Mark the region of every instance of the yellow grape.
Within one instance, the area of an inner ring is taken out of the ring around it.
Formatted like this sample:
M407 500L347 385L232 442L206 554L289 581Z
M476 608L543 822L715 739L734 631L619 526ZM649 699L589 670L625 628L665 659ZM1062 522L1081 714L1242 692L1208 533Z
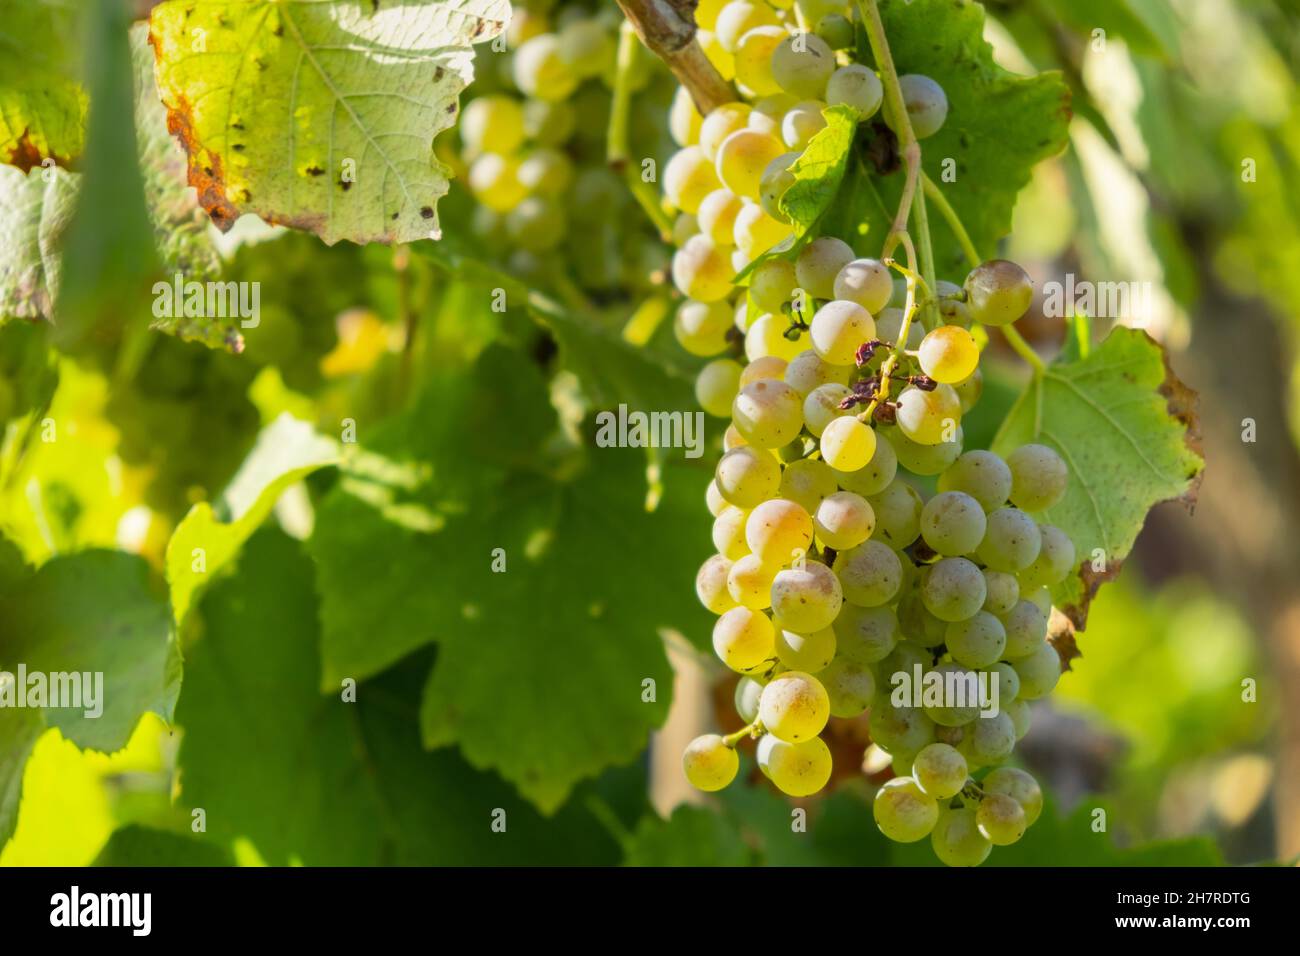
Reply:
M825 497L818 506L813 519L817 537L826 545L837 550L843 550L855 547L868 539L874 529L875 519L873 508L862 496L846 491L840 491Z
M956 384L968 378L978 366L979 349L971 334L958 326L946 325L934 329L923 338L919 350L919 363L924 373L939 382L949 384Z
M718 147L715 160L716 177L736 195L755 201L759 200L759 188L762 175L770 162L786 152L784 145L774 137L753 129L743 128L729 134Z
M712 613L720 615L741 603L733 595L730 589L730 577L733 567L733 562L721 554L715 554L705 561L697 573L696 582L696 592L702 604Z
M690 238L674 255L672 261L672 274L674 285L689 298L708 303L717 302L724 299L731 292L734 273L724 249L704 235L697 235Z
M786 337L785 333L789 327L789 321L784 315L764 314L753 322L745 336L745 350L747 358L753 361L766 356L775 356L788 362L807 347L803 334L799 335L793 340Z
M745 531L748 515L747 511L734 505L729 505L716 516L712 528L712 540L716 551L730 560L737 560L750 552L746 542Z
M715 478L720 494L731 504L744 508L752 508L776 494L781 478L781 471L778 460L769 452L746 445L728 450L719 461L715 473Z
M760 205L753 203L746 203L736 216L733 227L733 235L736 247L750 259L755 258L793 235L792 227L777 221L767 214Z
M739 769L739 758L734 748L727 747L720 735L709 734L694 738L683 753L683 771L691 785L702 791L711 792L723 789L733 781Z
M736 81L755 97L776 94L783 88L774 77L773 53L787 37L786 31L778 25L752 28L740 37L735 53Z
M701 147L697 145L682 148L670 158L663 171L663 187L666 198L677 208L687 213L696 214L704 197L721 185L712 162L706 157Z
M523 109L519 101L510 96L496 94L473 98L462 113L459 131L467 151L471 156L486 152L508 155L518 149L524 138L524 122Z
M710 193L702 200L697 213L697 220L700 231L719 245L734 245L734 230L736 219L744 204L742 200L725 188L719 188Z
M719 11L715 23L714 31L723 49L734 55L739 48L741 38L752 29L765 26L779 26L779 21L775 13L763 2L753 3L742 0L732 0Z
M739 363L731 359L717 359L705 365L698 373L695 384L695 393L697 401L706 413L724 419L729 415L732 403L739 389L739 381L742 369Z
M733 55L725 50L714 31L698 30L695 37L706 57L717 70L724 80L731 81L735 75L735 64Z
M824 670L831 662L836 652L836 637L833 629L828 628L807 634L801 634L787 630L778 630L776 634L776 654L781 663L791 670L814 674Z
M771 602L771 588L775 575L780 568L763 562L757 554L752 553L729 563L728 575L724 585L734 606L738 605L754 610L763 610L769 607Z
M733 423L750 444L760 447L774 449L790 443L802 429L802 398L792 387L780 380L764 379L745 385L736 396L732 405Z
M762 612L743 607L736 607L721 615L715 624L712 637L714 650L721 661L732 670L741 673L754 672L775 656L775 629L769 618Z
M669 131L675 143L681 148L698 143L702 118L689 92L685 87L680 86L676 89L669 113Z
M727 334L732 324L731 312L725 302L704 302L687 300L678 308L674 320L674 334L681 346L691 354L706 357L718 354L727 347Z
M821 357L833 365L854 366L856 354L860 346L876 337L876 330L874 321L870 313L858 303L845 300L832 300L816 311L810 326L810 337L814 348Z
M802 152L814 136L828 125L821 112L827 104L819 100L807 100L798 103L783 116L781 123L781 136L788 148Z
M770 355L755 359L745 366L742 372L739 384L742 387L760 379L783 379L788 366L786 360Z
M821 436L821 451L823 459L832 468L838 471L854 472L866 466L874 454L877 442L875 433L872 429L852 415L843 415L829 422Z
M822 385L831 384L846 385L852 370L849 366L832 364L826 361L813 349L807 349L791 360L786 369L783 379L803 398Z
M952 437L961 417L960 400L950 385L940 383L933 391L925 391L910 385L900 394L896 411L896 422L903 434L920 445L936 445Z
M815 511L823 499L838 490L834 473L824 462L813 459L801 459L788 464L782 472L779 488L777 492L778 496L798 503L809 514Z
M765 773L782 792L793 797L805 797L816 793L822 789L830 779L832 768L832 758L829 748L818 736L796 744L790 744L770 734L760 740L760 744L771 739L772 744L762 749L766 751L766 759L762 764Z
M834 279L844 266L854 258L853 250L848 244L834 237L823 236L812 241L801 250L796 260L796 274L799 287L816 299L833 299Z
M799 743L816 737L825 726L829 717L829 698L823 685L814 677L806 672L790 671L774 677L765 687L760 697L759 718L767 731L787 743Z
M797 284L794 264L788 260L779 258L770 258L758 265L750 275L749 295L761 311L781 315L782 307L791 300L793 292Z
M806 554L813 537L813 522L806 509L792 500L777 498L762 502L750 512L745 524L745 538L750 551L766 564L779 568Z
M484 153L471 164L468 174L468 181L471 191L479 202L497 212L505 213L514 208L525 198L527 191L518 178L519 161L515 158L493 153Z
M802 633L807 633L831 626L843 603L843 596L840 582L833 572L822 563L808 560L801 566L781 571L776 575L772 587L772 611L781 626Z
M845 385L833 382L814 388L804 399L803 410L805 425L810 433L818 437L822 435L826 426L833 420L844 415L844 411L839 406L842 401L852 395L852 391Z
M711 162L716 162L717 151L723 141L730 135L738 130L747 128L748 120L752 107L748 104L740 102L730 102L714 108L702 121L699 139L699 146L704 156Z

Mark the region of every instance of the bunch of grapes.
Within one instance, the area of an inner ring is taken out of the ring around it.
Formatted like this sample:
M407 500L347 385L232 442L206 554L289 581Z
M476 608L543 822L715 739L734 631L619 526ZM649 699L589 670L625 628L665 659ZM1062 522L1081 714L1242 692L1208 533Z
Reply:
M748 99L693 118L686 98L674 106L672 127L682 146L665 175L664 192L682 214L672 277L685 298L676 316L676 337L689 352L715 358L701 369L695 391L704 410L731 420L707 498L716 550L696 576L699 600L716 615L712 646L722 662L741 675L734 701L743 727L728 736L701 735L685 750L684 770L692 785L709 792L726 787L738 773L737 743L757 736L757 765L779 790L796 798L815 794L831 779L831 752L820 736L830 718L867 717L874 750L892 763L894 777L876 792L873 815L885 836L903 843L930 837L936 855L949 865L978 865L995 846L1017 842L1041 811L1042 793L1030 774L1005 764L1030 725L1029 701L1050 694L1061 674L1061 659L1048 638L1051 588L1075 570L1075 546L1064 532L1035 518L1061 500L1069 483L1066 462L1045 444L1025 444L1005 458L986 450L964 450L961 421L983 389L975 326L1008 326L1025 314L1033 297L1032 281L1020 266L1002 259L981 263L959 284L937 281L932 289L911 269L860 256L842 240L824 235L795 250L777 245L791 234L779 207L784 171L819 127L823 106L848 102L867 120L881 104L877 74L836 53L827 37L841 37L843 12L826 11L815 35L796 33L772 7L737 0L698 8ZM926 77L903 78L904 99L918 137L937 131L947 110L943 90ZM735 274L772 247L740 289Z

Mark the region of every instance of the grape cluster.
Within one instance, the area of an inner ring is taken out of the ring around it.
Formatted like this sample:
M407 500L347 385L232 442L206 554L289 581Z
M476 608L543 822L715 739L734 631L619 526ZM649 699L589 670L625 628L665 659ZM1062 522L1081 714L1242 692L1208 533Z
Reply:
M1006 326L1026 314L1033 285L1023 268L1004 259L982 262L960 284L939 281L931 288L915 273L863 256L840 239L822 235L794 251L764 256L740 288L732 280L748 263L792 234L778 207L789 165L820 126L824 105L848 102L865 121L881 104L876 73L834 52L853 28L838 6L821 10L817 34L797 34L772 7L734 0L698 7L706 51L731 72L749 98L698 117L685 97L674 104L670 125L682 148L665 170L664 193L680 213L673 279L686 298L676 315L676 338L692 354L713 358L743 342L743 356L714 358L700 371L695 390L705 411L730 420L708 495L715 551L696 575L697 596L716 618L713 650L740 677L734 703L744 727L726 737L709 733L691 742L684 755L684 773L695 787L710 792L727 786L739 771L738 742L757 736L757 765L779 790L797 798L817 793L831 778L832 753L820 736L831 718L866 718L876 754L891 762L894 775L875 795L874 816L883 834L902 843L930 837L936 855L949 865L978 865L995 846L1016 842L1041 811L1042 793L1030 774L1005 764L1030 725L1029 702L1051 693L1061 674L1061 659L1048 638L1050 590L1075 569L1075 547L1066 533L1037 519L1065 495L1070 474L1062 457L1044 444L1026 444L1007 456L965 447L961 422L983 390L975 326ZM911 75L899 83L917 136L935 133L947 114L943 90L929 78ZM985 693L958 698L956 688Z

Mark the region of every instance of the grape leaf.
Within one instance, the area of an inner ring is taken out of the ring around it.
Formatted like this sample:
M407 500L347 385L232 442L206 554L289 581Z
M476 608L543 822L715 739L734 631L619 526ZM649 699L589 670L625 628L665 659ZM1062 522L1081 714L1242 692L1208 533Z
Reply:
M189 152L189 179L214 222L224 231L244 212L318 234L326 242L406 242L439 235L436 202L448 191L448 169L432 155L433 137L454 123L458 95L472 79L472 43L488 41L503 30L510 14L507 0L444 0L415 4L399 0L338 0L329 3L213 2L196 5L186 0L169 0L152 9L150 31L169 127Z
M91 865L101 867L226 867L235 865L233 856L222 847L185 835L136 824L130 824L115 831Z
M1010 230L1012 212L1018 192L1029 182L1031 166L1065 148L1069 116L1069 90L1055 71L1021 78L995 64L990 45L983 40L984 8L971 0L881 0L880 9L898 74L918 73L930 76L943 87L950 105L945 125L934 135L921 141L923 167L957 212L979 253L986 256L993 253L996 241ZM868 205L867 229L883 241L900 198L904 177L900 168L875 181L884 204ZM951 230L932 212L929 218L936 265L940 276L964 276L967 262ZM878 113L874 128L876 136L891 136Z
M0 162L14 166L24 173L50 159L64 168L82 152L87 98L78 83L75 39L76 13L71 6L46 0L0 0Z
M1031 383L1009 413L991 447L1004 456L1026 442L1040 442L1060 452L1070 470L1070 483L1064 499L1041 515L1044 521L1062 528L1075 543L1080 570L1053 590L1054 603L1083 631L1089 603L1102 583L1114 577L1131 549L1149 511L1155 504L1172 499L1193 503L1203 462L1193 393L1171 372L1164 349L1141 330L1117 327L1084 359L1050 365L1039 384ZM1094 557L1099 551L1105 563L1094 571Z
M629 838L625 850L624 865L657 867L672 866L746 866L755 863L753 851L746 846L734 822L721 814L708 809L684 805L676 807L667 820L652 816L644 817Z
M30 708L0 708L0 850L10 840L16 827L25 767L37 740L46 729L38 711Z
M790 168L795 180L780 198L780 208L789 218L795 229L796 247L811 230L835 201L851 157L851 150L858 127L857 115L851 107L840 104L821 111L827 125L812 138L803 152Z
M181 683L181 657L165 599L156 594L144 559L121 552L93 550L51 559L26 582L0 598L0 665L11 671L21 662L28 672L102 674L101 716L86 717L83 709L45 707L43 711L46 725L59 728L64 736L81 748L110 752L124 748L141 716L149 710L170 722Z
M48 319L53 315L53 303L58 295L61 261L57 241L72 215L79 176L59 168L35 168L26 173L11 166L0 166L0 322L13 318Z
M542 858L563 846L567 863L610 863L617 850L584 809L570 806L553 820L544 820L491 774L476 773L452 750L430 754L421 749L415 710L427 658L357 688L356 703L343 702L337 689L323 697L318 689L320 635L311 564L298 543L269 526L256 533L246 545L236 573L212 586L198 606L206 627L187 664L187 686L176 717L185 731L179 755L183 805L206 809L209 838L225 843L239 835L249 838L266 861L278 866L298 859L307 864L377 865L517 864ZM506 833L492 832L493 813L505 812ZM254 666L229 666L255 660Z
M166 570L176 622L183 622L197 590L231 562L250 535L257 529L285 490L319 468L339 462L339 444L316 433L311 426L284 413L261 432L254 447L223 493L215 508L207 502L197 503L177 526L166 548ZM198 564L196 551L202 551L202 562Z

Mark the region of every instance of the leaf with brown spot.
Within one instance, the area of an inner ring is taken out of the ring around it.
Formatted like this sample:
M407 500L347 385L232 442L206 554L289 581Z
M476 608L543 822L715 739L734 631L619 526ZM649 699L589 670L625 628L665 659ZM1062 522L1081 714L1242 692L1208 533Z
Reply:
M0 0L0 161L26 172L49 159L65 169L80 155L83 148L87 98L79 82L78 51L71 42L76 36L76 15L75 7L38 0Z

